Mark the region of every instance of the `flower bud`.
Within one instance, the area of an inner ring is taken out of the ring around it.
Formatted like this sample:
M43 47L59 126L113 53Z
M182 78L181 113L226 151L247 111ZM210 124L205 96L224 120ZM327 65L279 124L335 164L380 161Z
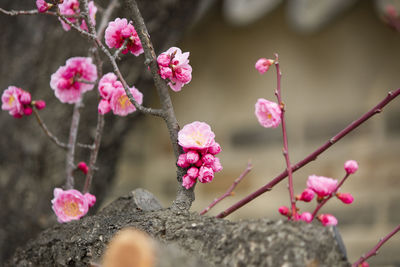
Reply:
M37 100L37 102L36 100L34 104L36 108L36 109L41 110L45 108L46 106L46 105L45 101L41 100Z
M215 157L211 154L205 154L202 158L203 163L207 165L212 165L214 162L215 161Z
M83 162L79 162L77 166L85 175L88 173L89 168L86 163L82 161Z
M352 160L349 160L345 162L344 167L344 168L347 173L347 174L351 174L355 173L358 169L358 163L356 161Z
M180 154L177 161L177 165L182 168L186 168L190 166L189 165L186 160L186 154Z
M313 190L309 188L306 188L302 193L301 195L295 197L297 198L295 199L306 202L310 202L314 197L315 194Z
M198 177L199 169L195 167L192 167L188 169L187 174L188 175L193 179L196 179Z
M268 71L269 67L276 62L273 60L264 58L260 58L256 63L255 66L256 70L261 74L262 74Z
M199 155L196 151L192 150L191 150L186 153L186 161L188 164L192 164L196 163L199 159Z
M338 199L340 199L343 203L347 204L351 204L354 200L353 196L349 193L337 193L336 195Z
M318 217L318 218L324 226L333 226L337 225L338 221L337 220L333 215L329 214L320 214Z
M23 91L22 90L20 97L20 102L24 105L29 105L31 102L31 94L29 92Z
M23 111L26 116L27 116L31 115L33 111L31 107L29 106L25 106Z
M308 223L310 223L313 219L312 214L308 212L305 212L300 215L300 220L302 220Z
M279 211L282 215L290 217L288 216L290 216L290 212L289 208L285 206L281 206L280 208L279 206Z
M84 196L84 197L86 200L88 204L89 208L93 206L94 205L96 201L96 197L93 195L89 193L85 193Z

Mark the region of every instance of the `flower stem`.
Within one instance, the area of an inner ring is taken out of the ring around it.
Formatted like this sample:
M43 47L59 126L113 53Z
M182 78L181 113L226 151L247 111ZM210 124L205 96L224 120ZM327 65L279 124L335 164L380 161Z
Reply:
M310 162L314 160L322 153L345 136L376 114L380 113L384 107L394 99L400 94L400 88L392 92L389 92L387 96L373 108L356 120L351 123L328 141L303 159L292 166L292 172L296 171ZM271 190L277 184L285 178L288 174L287 169L280 174L268 183L247 196L216 216L218 218L223 218L235 211L259 196L264 193Z
M200 212L200 215L204 215L206 213L218 203L224 199L229 196L231 196L233 191L236 187L246 175L250 172L252 168L252 164L249 162L247 165L246 169L244 171L239 177L234 180L234 182L223 195L218 198L214 199L214 201L210 204L205 209Z

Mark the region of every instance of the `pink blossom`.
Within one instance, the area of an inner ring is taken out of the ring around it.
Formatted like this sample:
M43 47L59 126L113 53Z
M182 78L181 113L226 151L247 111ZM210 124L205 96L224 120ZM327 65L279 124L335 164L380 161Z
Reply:
M183 86L191 81L192 77L192 68L189 64L189 52L182 53L181 49L176 47L172 47L163 53L158 56L157 61L159 65L159 69L161 78L166 79L170 79L168 84L172 90L176 92L180 91Z
M60 4L58 5L60 13L60 14L68 16L74 16L72 15L79 16L80 14L80 10L79 1L77 0L65 0ZM96 24L95 17L95 15L97 11L97 7L95 6L93 1L88 2L89 12L89 16L92 23L94 25ZM66 23L63 20L59 19L62 25L62 26L65 31L69 31L71 27ZM80 26L82 30L88 31L86 23L83 18L80 23ZM78 23L78 19L74 17L68 17L67 20L74 24Z
M354 197L349 193L337 193L336 195L338 199L340 199L343 203L347 204L351 204L354 200Z
M215 159L215 157L211 154L205 154L202 158L203 163L206 165L212 165L214 163Z
M179 131L178 136L178 142L181 147L188 149L204 149L212 147L214 145L215 141L214 142L215 135L212 131L210 126L206 123L196 121L186 125Z
M188 164L192 164L196 163L199 159L199 155L196 151L192 150L191 150L186 153L186 161Z
M208 150L208 152L214 155L215 155L221 152L221 150L222 150L220 145L218 144L220 143L215 142L213 146L211 146Z
M55 92L56 97L62 102L72 104L77 102L81 99L81 95L85 92L93 89L94 84L89 84L88 82L92 83L96 82L97 76L97 70L96 66L92 63L92 59L87 57L74 57L67 60L65 66L61 66L51 77L50 86ZM87 82L82 82L77 80L83 80Z
M180 154L177 161L177 165L182 168L186 168L190 166L190 165L191 164L187 163L186 158L186 154L182 153L184 154Z
M89 208L93 206L94 206L94 205L96 201L96 197L93 195L89 193L85 193L84 196L84 197L86 200L88 204L88 206Z
M196 179L197 178L199 173L199 169L195 167L192 167L187 170L187 175L193 179Z
M286 216L290 216L290 212L289 208L285 206L281 206L280 208L279 206L279 211L282 215Z
M344 167L344 168L347 173L347 174L351 174L355 173L358 169L358 163L354 160L349 160L345 162Z
M307 183L307 187L315 192L318 196L322 198L331 194L334 192L337 186L337 180L334 180L334 179L321 176L312 175L308 177Z
M300 216L300 220L302 220L308 223L310 223L313 219L313 217L311 213L307 212L303 212Z
M24 104L22 103L20 98L23 93L28 93L17 87L13 86L10 86L3 92L2 97L2 110L9 111L9 114L16 118L21 118L24 114Z
M34 101L34 106L35 104L36 109L40 110L45 108L46 106L46 105L45 101L41 100L36 100L38 101Z
M47 1L41 0L36 0L36 4L37 8L40 13L43 13L50 9L50 8L54 5L46 2Z
M365 261L358 266L356 267L369 267L370 265Z
M222 170L223 168L220 162L220 159L217 157L215 157L215 159L212 165L211 164L211 168L212 168L214 172L218 172Z
M274 64L274 60L264 58L260 58L256 63L255 66L256 70L261 74L262 74L268 71L269 67L273 64Z
M118 49L118 48L122 47L126 40L127 40L126 48L122 52L124 55L130 52L134 55L137 56L144 52L142 45L135 29L131 22L128 23L127 19L116 18L114 21L109 23L107 28L105 31L105 42L109 48L114 48Z
M314 197L315 194L314 191L308 188L307 188L300 194L302 195L297 196L296 199L299 200L306 202L310 202Z
M98 105L98 112L103 115L111 111L111 109L110 102L107 100L101 99Z
M204 166L201 166L199 170L198 179L201 183L208 183L212 181L214 177L214 172L212 168Z
M337 225L338 221L337 220L333 215L329 214L320 214L318 217L318 218L324 226L333 226Z
M274 102L272 102L262 98L258 98L257 102L255 105L255 114L261 126L265 127L266 128L274 128L278 127L281 121L281 114L282 112L278 104Z
M89 168L86 163L82 161L83 162L79 162L77 166L84 174L87 174L89 169Z
M24 114L24 115L28 116L32 114L33 110L32 107L28 106L25 106L23 110Z
M182 186L183 186L187 189L191 188L194 185L196 181L197 180L192 178L187 174L183 176L182 181Z
M31 94L25 91L21 90L20 99L21 104L26 105L30 105L32 100L31 99Z
M113 91L117 88L123 88L122 82L118 81L118 77L112 72L111 72L104 75L103 76L100 80L98 85L98 89L101 97L106 100L110 100Z
M111 109L115 115L124 116L125 116L136 111L136 107L131 103L124 89L122 88L116 88L113 92L111 97L110 102ZM143 94L137 89L133 86L130 90L131 94L138 104L142 104L143 100Z
M59 188L54 188L54 197L51 202L53 210L57 216L59 223L68 222L74 220L78 220L82 217L88 212L89 206L86 198L78 191L74 189L66 190L65 191Z

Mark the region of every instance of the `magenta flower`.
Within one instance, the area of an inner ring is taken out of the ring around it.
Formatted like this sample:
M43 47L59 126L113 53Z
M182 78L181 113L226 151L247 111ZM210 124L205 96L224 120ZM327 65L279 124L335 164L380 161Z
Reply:
M24 115L28 116L32 114L33 111L31 105L32 102L30 93L25 91L20 88L14 86L10 86L2 93L2 110L9 111L9 114L16 118L20 118Z
M337 193L336 195L338 199L340 199L343 203L347 204L351 204L354 200L354 197L349 193Z
M214 177L214 172L212 168L204 166L201 166L199 170L198 176L198 180L202 183L208 183L212 181Z
M102 99L101 99L98 105L98 112L103 115L111 111L111 109L110 102L108 100Z
M333 215L329 214L320 214L318 217L318 218L324 226L333 226L337 225L338 221L337 220Z
M285 216L290 216L290 212L291 213L288 207L286 206L283 206L279 207L279 213L280 213Z
M67 222L74 220L78 220L82 217L88 213L89 205L87 199L78 191L74 189L66 190L65 191L59 188L54 188L54 197L51 201L53 210L57 216L58 222L62 223Z
M98 86L98 89L101 97L105 100L110 100L111 98L112 92L117 88L123 88L122 82L118 81L118 77L113 73L111 72L106 74L100 79Z
M300 216L300 220L302 220L308 223L310 223L313 219L312 214L308 212L303 212Z
M189 164L195 164L200 158L198 153L194 150L191 150L186 153L186 162Z
M187 189L191 188L195 183L196 181L196 179L194 179L187 174L183 176L182 181L182 186L186 188Z
M180 154L177 161L177 165L182 168L186 168L190 166L190 165L191 164L187 163L186 158L186 154Z
M318 197L322 198L331 194L334 192L337 186L337 180L334 180L334 179L321 176L312 175L308 177L307 183L307 187L315 192L318 196Z
M265 127L266 128L274 128L278 127L281 121L281 114L282 112L278 104L274 102L272 102L262 98L258 98L257 102L255 105L255 114L261 126Z
M195 167L192 167L187 170L187 175L193 179L196 179L197 178L199 173L199 169Z
M45 101L42 100L38 100L33 102L36 108L36 109L40 110L45 108L46 106L46 105Z
M221 152L221 150L222 150L220 145L218 144L220 143L215 142L213 146L208 149L208 152L212 154L213 155L215 155Z
M41 0L36 0L36 4L37 8L40 13L43 13L50 9L50 8L54 5L46 2L47 1Z
M113 91L110 101L110 103L111 109L115 115L124 116L125 116L136 111L136 107L131 103L123 88L119 87ZM137 89L133 86L130 90L131 93L133 97L136 101L137 103L142 104L143 100L143 94Z
M96 66L92 63L92 59L87 57L74 57L67 60L65 66L61 66L51 77L50 86L55 91L55 95L61 102L66 103L72 104L77 102L81 99L81 95L85 92L93 89L94 85L93 83L97 80L97 70ZM84 79L84 82L79 81Z
M260 58L256 63L255 66L256 70L261 74L262 74L268 71L269 67L276 62L273 60L264 58Z
M79 1L77 0L64 0L63 3L62 3L58 5L60 13L60 14L68 16L79 16L80 14ZM95 17L97 11L97 7L95 6L93 1L88 2L89 12L89 16L92 23L94 25L96 24ZM83 18L80 22L80 28L83 30L88 31L88 29L85 21ZM61 23L63 28L65 31L69 31L71 27L66 23L60 19L59 19ZM79 22L78 18L74 17L68 17L67 20L74 24L76 24Z
M182 53L181 49L176 47L172 47L165 52L164 52L158 56L157 60L159 67L159 72L162 79L168 79L169 83L168 84L172 90L176 92L180 91L183 86L191 81L192 77L192 68L189 64L189 52Z
M347 173L347 174L351 174L355 173L358 169L358 163L354 160L349 160L345 162L344 167L344 168Z
M211 147L214 145L215 141L214 142L215 135L212 131L210 126L206 123L196 121L186 125L179 131L178 136L178 142L181 147L188 149L206 149Z
M82 161L83 162L79 162L77 166L79 170L80 169L86 176L87 172L88 174L89 168L86 163Z
M121 53L126 54L129 52L136 56L141 55L144 51L142 45L135 29L131 22L128 23L127 19L116 18L114 21L109 23L107 28L105 31L105 42L109 48L114 48L118 49L118 48L122 47L126 40L127 40L126 48Z
M296 199L302 201L306 202L310 202L314 197L315 194L313 190L309 188L307 188L300 194L302 195L296 196Z
M211 164L211 168L212 168L214 172L220 172L223 168L218 157L215 157L215 159L212 165Z
M214 163L215 159L215 157L211 154L205 154L204 156L203 154L202 160L205 165L210 166Z

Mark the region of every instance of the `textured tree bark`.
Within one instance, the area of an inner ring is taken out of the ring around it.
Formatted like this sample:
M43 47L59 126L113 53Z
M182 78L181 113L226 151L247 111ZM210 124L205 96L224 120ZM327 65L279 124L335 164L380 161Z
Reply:
M36 235L40 231L55 223L55 218L52 214L50 202L54 187L61 187L65 182L65 153L55 145L42 133L33 117L14 119L5 112L0 112L0 127L1 131L0 146L0 262L4 262L17 247ZM50 75L69 58L75 56L87 56L90 44L74 31L64 32L58 21L55 17L43 15L10 17L0 13L0 59L0 86L1 92L11 84L31 92L33 99L44 99L48 107L40 112L48 127L61 141L66 142L73 106L66 104L61 104L55 97L49 85ZM158 0L144 1L139 3L157 52L176 43L195 16L199 0ZM95 174L91 190L98 198L98 205L103 199L115 173L115 167L125 135L133 124L134 116L127 118L118 118L106 115L104 133L97 165L99 169ZM124 76L130 85L134 84L145 94L145 101L154 95L152 84L144 73L143 57L126 56L119 62ZM85 106L82 110L78 142L90 144L93 140L97 119L97 94L95 89L85 95ZM34 1L28 0L19 1L3 0L0 5L4 9L24 10L35 9ZM75 163L82 160L87 161L89 152L83 148L77 147ZM112 17L130 17L121 0L121 5ZM84 176L75 173L77 188L83 187ZM106 7L108 0L94 1L102 7ZM111 71L110 65L105 63L103 73Z
M138 192L134 191L128 195L120 198L94 216L89 216L79 221L58 225L41 233L36 240L31 241L24 248L18 249L8 266L86 266L91 262L99 262L106 245L112 236L120 229L127 226L138 228L148 233L161 243L176 246L191 258L198 259L187 266L350 266L343 253L332 228L302 222L282 221L272 221L267 219L247 220L235 222L204 216L188 212L177 212L172 209L158 209L157 203L149 198L137 198ZM169 262L177 259L172 253L167 256L159 256L158 262ZM187 258L180 258L180 264L174 266L186 266Z

